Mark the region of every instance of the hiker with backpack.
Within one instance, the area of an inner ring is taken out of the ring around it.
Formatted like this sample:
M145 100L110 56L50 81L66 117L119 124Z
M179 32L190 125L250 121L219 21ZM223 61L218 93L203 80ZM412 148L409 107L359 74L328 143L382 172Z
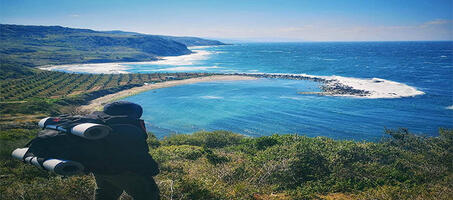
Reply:
M118 199L124 190L135 199L160 199L159 190L153 178L159 171L157 164L150 155L148 146L146 142L147 136L144 121L140 119L143 111L139 104L123 101L107 104L102 112L98 110L86 116L63 116L52 118L46 118L40 121L39 125L44 128L37 137L28 143L25 148L17 149L12 153L13 157L19 158L26 162L61 175L72 175L80 172L93 173L96 181L95 199Z

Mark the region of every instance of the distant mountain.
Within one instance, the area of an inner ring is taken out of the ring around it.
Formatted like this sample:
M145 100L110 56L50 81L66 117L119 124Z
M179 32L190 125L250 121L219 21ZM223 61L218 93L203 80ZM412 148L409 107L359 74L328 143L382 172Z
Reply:
M216 40L205 39L197 37L179 36L172 36L156 35L152 35L172 40L181 43L187 46L205 46L220 45L224 45L226 44ZM148 35L146 34L139 33L133 32L128 32L116 30L112 30L114 31L103 31L103 33L115 34L122 35Z
M114 31L101 32L87 29L77 29L58 26L36 26L12 25L0 24L0 63L8 63L8 65L27 66L31 66L29 67L51 64L89 63L104 62L145 61L155 60L160 56L176 56L192 53L186 46L199 45L218 45L224 43L192 37L179 37L148 35L130 32Z
M118 30L112 30L110 31L99 31L101 32L111 34L126 35L146 35L144 34L143 34L135 32L129 32Z
M212 40L204 39L196 37L189 37L185 36L181 37L177 36L159 36L161 37L176 41L177 42L185 44L187 46L207 46L220 45L224 45L226 44L216 40Z

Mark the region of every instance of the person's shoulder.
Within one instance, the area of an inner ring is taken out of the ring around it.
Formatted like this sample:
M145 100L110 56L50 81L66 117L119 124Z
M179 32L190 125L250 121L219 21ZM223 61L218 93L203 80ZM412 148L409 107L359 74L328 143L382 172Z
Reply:
M108 104L104 106L103 111L105 113L111 115L126 115L130 117L136 118L140 118L142 116L143 112L143 108L139 105L131 102L125 101L117 101Z
M112 128L112 137L116 137L134 139L144 139L144 135L145 135L141 129L134 125L130 124L114 124L109 126Z

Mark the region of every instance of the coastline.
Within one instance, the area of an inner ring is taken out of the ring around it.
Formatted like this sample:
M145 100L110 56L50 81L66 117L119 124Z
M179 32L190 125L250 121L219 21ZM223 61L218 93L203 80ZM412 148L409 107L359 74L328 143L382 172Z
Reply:
M100 97L89 102L89 104L87 105L80 106L80 109L84 111L89 111L100 110L106 104L113 101L119 100L126 97L135 95L144 92L151 90L162 88L172 87L182 85L198 83L204 82L223 81L229 81L250 80L254 80L259 79L251 76L231 75L213 75L209 76L178 80L168 81L152 84L145 85L138 87L136 87L111 94Z
M208 51L202 49L210 46L193 46L188 48L193 52L185 55L160 57L156 60L148 61L126 62L95 63L68 64L60 65L49 65L39 66L38 69L52 71L63 71L81 73L86 73L86 72L98 74L127 74L131 72L126 71L132 67L129 65L170 65L179 66L192 65L196 61L204 59L212 53ZM148 70L154 72L158 72L163 70Z
M384 98L388 99L395 98L412 97L426 93L406 84L379 78L365 78L345 77L333 75L329 76L320 76L304 74L266 73L246 73L226 73L217 76L241 76L248 80L248 78L271 78L294 79L300 79L309 80L322 83L320 86L321 92L308 92L302 91L297 93L303 95L311 95L330 96L373 99L379 99ZM222 68L224 67L214 65L212 66L193 66L197 61L206 59L211 54L215 53L203 49L210 46L193 46L188 48L194 53L185 55L160 57L156 61L133 62L102 63L88 64L71 64L65 65L43 66L39 69L50 70L61 70L70 72L119 74L124 73L132 73L127 70L134 68L134 65L161 65L167 68L152 67L140 70L149 73L158 73L163 71L178 72L184 73L186 71L190 71L194 70L199 71L216 68ZM137 94L139 89L133 88L125 91L123 95L129 96ZM161 88L160 84L169 85L161 87L169 87L173 86L172 80L164 83L159 83L149 87L154 89L154 87ZM114 100L119 99L124 97L113 96ZM187 83L180 82L178 85ZM200 82L200 80L193 80L196 82ZM141 86L144 88L148 88L148 86ZM133 91L130 95L128 91ZM145 91L150 89L143 89Z
M302 74L271 74L261 73L249 74L245 73L243 74L232 74L216 75L178 80L167 81L153 84L147 84L100 97L91 101L86 105L80 106L80 109L87 111L99 110L107 103L138 94L150 90L203 82L224 81L253 80L261 78L301 79L314 81L322 83L321 88L322 92L298 92L298 94L305 95L313 95L330 96L375 99L382 98L394 98L411 97L424 94L424 92L417 90L417 89L401 83L376 78L370 79L364 79L336 76L317 76Z

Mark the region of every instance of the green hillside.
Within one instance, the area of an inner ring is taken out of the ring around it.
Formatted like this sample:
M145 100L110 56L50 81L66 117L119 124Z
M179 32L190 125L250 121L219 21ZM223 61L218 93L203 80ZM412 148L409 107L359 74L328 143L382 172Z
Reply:
M225 45L225 43L215 40L210 40L197 37L177 36L172 36L154 35L157 36L162 37L168 39L181 43L189 47L190 46L202 46L221 45ZM112 31L102 31L105 33L115 34L124 35L146 35L144 34L133 32L128 32L116 30Z
M0 63L12 63L31 67L43 65L54 64L87 63L145 61L155 60L160 56L174 56L192 53L184 43L191 45L202 45L223 44L217 41L211 41L199 38L185 38L164 36L146 35L142 34L138 35L112 33L100 32L87 29L76 29L57 26L34 26L12 25L0 24Z
M167 36L161 36L161 37L176 41L177 42L185 44L187 46L204 46L221 45L225 45L225 44L219 41L214 40L210 40L194 37L185 37Z

